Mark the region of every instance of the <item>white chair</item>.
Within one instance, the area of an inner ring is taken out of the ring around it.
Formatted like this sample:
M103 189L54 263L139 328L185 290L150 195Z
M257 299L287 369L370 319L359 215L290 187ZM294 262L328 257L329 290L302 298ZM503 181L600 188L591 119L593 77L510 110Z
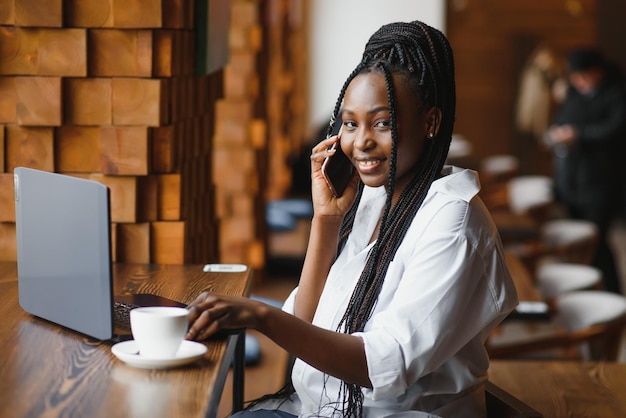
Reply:
M594 223L582 220L564 219L554 219L543 223L540 229L540 238L533 241L512 248L520 257L531 273L536 276L539 267L544 263L553 262L575 263L586 265L591 265L599 239L599 232L597 227Z
M626 297L610 292L594 290L586 291L574 291L559 295L555 299L556 314L553 321L542 326L538 325L531 327L515 327L515 333L508 331L490 337L487 346L491 358L504 358L550 360L616 361L618 357L623 333L626 326Z
M553 179L547 176L537 175L524 175L514 177L509 180L507 185L508 193L508 203L512 212L520 214L529 214L542 222L548 217L548 213L555 203L555 199L553 191Z
M599 232L597 226L593 223L589 221L569 219L557 219L546 222L542 226L541 234L543 245L550 256L564 262L568 262L584 264L591 264L594 256L596 247L598 243L598 236Z
M557 320L570 332L585 336L586 344L581 345L581 355L584 360L602 360L615 361L618 355L623 332L626 321L626 297L610 292L589 290L571 292L558 296L556 300Z
M489 184L507 181L518 174L519 170L519 159L515 156L507 154L498 154L485 157L481 161L479 171L482 184Z
M542 297L547 300L552 300L557 296L571 291L592 289L600 287L602 282L602 273L600 269L589 265L573 263L553 262L550 262L539 265L536 274L536 283Z

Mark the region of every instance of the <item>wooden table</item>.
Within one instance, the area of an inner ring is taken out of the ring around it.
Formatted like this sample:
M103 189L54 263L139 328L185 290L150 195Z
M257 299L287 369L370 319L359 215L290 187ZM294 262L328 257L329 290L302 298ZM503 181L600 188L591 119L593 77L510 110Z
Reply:
M111 352L112 342L95 340L25 313L18 304L17 270L15 263L0 261L0 417L64 416L87 417L196 417L215 416L226 377L237 346L242 355L242 335L207 342L208 352L204 357L191 365L169 370L149 370L133 368L118 360ZM189 303L201 291L208 288L218 293L243 296L249 294L252 273L249 269L242 273L204 273L201 265L157 265L115 264L114 269L114 288L117 294L148 292Z
M559 418L563 417L574 418L626 418L626 363L585 362L520 361L494 361L490 363L488 379L541 413L547 418Z

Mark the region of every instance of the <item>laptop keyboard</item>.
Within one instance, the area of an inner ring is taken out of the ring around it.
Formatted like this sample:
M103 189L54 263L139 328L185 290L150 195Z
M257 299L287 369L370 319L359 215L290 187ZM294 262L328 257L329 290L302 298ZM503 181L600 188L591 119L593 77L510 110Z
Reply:
M139 306L130 303L122 302L115 302L113 308L113 321L114 329L117 329L125 331L130 331L130 311Z

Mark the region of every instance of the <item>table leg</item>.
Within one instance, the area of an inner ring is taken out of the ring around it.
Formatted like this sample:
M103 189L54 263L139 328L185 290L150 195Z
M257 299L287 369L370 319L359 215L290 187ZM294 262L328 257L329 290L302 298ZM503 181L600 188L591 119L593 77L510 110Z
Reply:
M243 409L244 397L244 381L245 359L245 330L238 333L234 356L233 367L233 412L237 412Z

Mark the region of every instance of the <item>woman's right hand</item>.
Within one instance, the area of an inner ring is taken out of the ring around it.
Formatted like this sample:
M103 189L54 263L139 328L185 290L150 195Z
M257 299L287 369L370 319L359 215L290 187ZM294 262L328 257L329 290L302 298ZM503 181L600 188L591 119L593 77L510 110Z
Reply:
M329 149L331 145L340 141L341 133L341 129L339 134L325 139L320 142L312 149L311 160L312 197L314 208L315 216L337 216L342 217L351 207L355 197L358 184L358 174L353 173L351 180L343 193L341 197L335 197L329 187L322 173L322 167L325 157L331 157L336 153L335 149Z
M222 295L204 291L191 303L186 307L189 311L189 328L185 339L192 340L203 340L218 332L230 330L238 330L248 328L254 329L257 324L257 318L260 312L268 306L248 298Z

